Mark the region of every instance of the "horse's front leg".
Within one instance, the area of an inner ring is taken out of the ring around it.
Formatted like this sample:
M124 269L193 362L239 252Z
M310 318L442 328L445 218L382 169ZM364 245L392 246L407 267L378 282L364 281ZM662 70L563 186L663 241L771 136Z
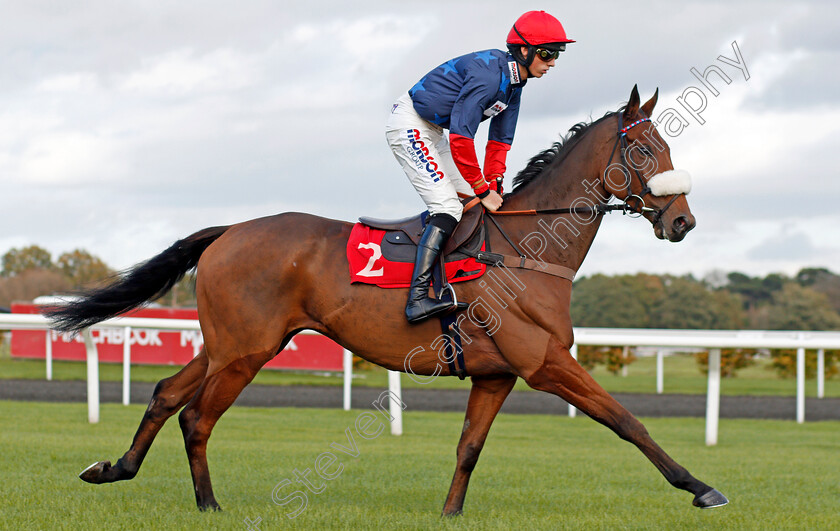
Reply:
M457 450L457 466L443 510L443 515L450 516L461 514L469 480L485 441L491 425L503 403L515 384L517 378L514 374L494 378L472 377L472 387L467 406L464 426Z
M690 492L695 495L693 505L704 508L717 507L728 503L728 499L715 489L698 480L666 454L652 439L643 425L628 411L604 390L571 356L568 349L552 336L548 344L545 360L541 367L525 380L532 388L556 394L597 421L610 428L620 437L636 445L673 486Z

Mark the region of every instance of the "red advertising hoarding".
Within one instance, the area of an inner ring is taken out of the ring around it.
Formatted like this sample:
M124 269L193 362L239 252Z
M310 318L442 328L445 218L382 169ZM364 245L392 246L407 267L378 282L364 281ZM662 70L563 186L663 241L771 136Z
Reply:
M203 345L201 331L193 330L176 331L131 329L131 362L137 364L184 365L197 355ZM282 352L266 364L265 368L336 371L343 370L343 347L322 335L301 333L294 337ZM12 330L11 355L16 358L44 359L46 354L46 343L48 334L52 345L52 359L84 361L86 356L83 340L80 334L74 337L53 331L33 330ZM92 329L92 336L101 362L122 362L125 330L121 328ZM197 309L143 308L126 315L133 317L181 319L198 319ZM39 306L33 304L13 303L11 313L26 314L37 314Z

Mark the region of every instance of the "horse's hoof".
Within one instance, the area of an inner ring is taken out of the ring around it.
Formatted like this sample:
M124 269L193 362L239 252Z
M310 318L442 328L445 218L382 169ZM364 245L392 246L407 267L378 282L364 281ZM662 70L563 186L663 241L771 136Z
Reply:
M214 502L204 505L199 505L198 508L201 512L212 511L216 512L217 511L222 511L221 507L215 502Z
M723 506L729 503L729 500L721 493L717 489L713 489L700 496L696 496L692 503L695 506L705 509Z
M106 470L110 469L111 465L110 461L103 461L101 462L93 463L79 474L79 478L86 482L94 484L100 484L104 482L102 478L103 475Z

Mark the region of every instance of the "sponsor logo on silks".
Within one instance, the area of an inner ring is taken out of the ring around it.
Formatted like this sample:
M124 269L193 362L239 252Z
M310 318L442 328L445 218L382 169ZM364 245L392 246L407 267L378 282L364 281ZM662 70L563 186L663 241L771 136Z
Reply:
M444 178L444 173L438 170L438 165L432 156L429 156L430 150L420 138L420 132L416 129L409 129L406 134L410 144L410 153L417 168L428 173L434 182L437 182Z
M504 111L509 105L501 101L496 101L492 106L485 110L484 110L483 114L488 117L493 117Z
M509 61L508 64L511 79L513 85L521 83L521 80L519 70L515 61Z
M391 113L393 114L396 110L400 104L394 103L392 107Z

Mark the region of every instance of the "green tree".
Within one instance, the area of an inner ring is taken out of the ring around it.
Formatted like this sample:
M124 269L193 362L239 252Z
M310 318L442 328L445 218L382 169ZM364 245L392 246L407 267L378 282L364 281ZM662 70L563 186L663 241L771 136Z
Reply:
M2 256L2 268L0 271L0 276L9 277L13 277L22 273L25 271L37 269L50 270L54 268L52 261L51 254L46 250L36 245L33 245L19 249L13 247Z
M795 283L788 283L778 292L774 294L772 304L768 310L768 328L775 330L840 330L840 316L830 305L825 295Z
M713 295L701 283L685 278L667 278L665 282L665 290L666 296L661 299L652 312L651 324L652 328L663 328L670 329L677 328L706 329L711 328L715 320L714 313Z
M781 290L786 283L790 282L790 279L784 275L776 273L771 273L761 280L761 284L764 289L771 294Z
M82 249L77 249L70 252L66 252L59 256L57 263L58 268L70 281L75 288L78 288L99 281L103 280L115 274L101 259Z
M754 356L756 355L756 351L752 349L721 349L721 376L725 378L733 378L737 376L736 371L755 364ZM708 374L708 363L709 351L705 351L694 354L700 372L704 374Z
M836 277L837 275L832 274L827 268L804 268L799 271L795 277L795 279L802 287L810 287L817 283L824 276Z
M12 277L0 277L0 306L9 307L13 301L30 301L39 296L65 292L71 288L70 283L66 277L56 270L30 269Z
M840 275L837 275L824 268L804 268L796 276L796 280L801 286L810 288L827 296L829 303L836 312L840 313Z
M645 292L649 289L656 289L656 282L652 282L653 288L645 283L650 281L650 276L643 279L628 275L611 277L599 274L575 282L571 303L571 314L575 326L597 327L640 328L649 326L650 319L647 301L659 297L655 294Z
M729 329L738 328L743 323L743 311L740 298L727 292L710 290L705 283L696 280L690 276L676 278L665 277L665 296L661 298L651 311L651 327L657 328L716 329Z
M643 328L673 328L734 329L743 326L745 316L741 297L724 290L713 290L704 282L699 281L690 276L678 277L638 274L615 276L596 275L576 281L573 291L571 309L574 325L579 326Z
M794 349L775 349L771 351L771 365L766 368L775 370L779 378L786 379L796 377L797 357L797 351ZM837 375L840 371L838 368L838 362L840 362L840 351L825 350L824 354L825 370L825 378L831 378ZM812 379L816 377L817 371L817 352L812 350L805 350L805 375L807 379Z
M744 302L745 308L753 310L762 304L769 302L772 296L773 288L780 289L777 277L765 283L763 279L750 277L740 272L733 272L727 275L729 282L725 288L731 293L739 294Z
M716 308L715 319L711 329L739 329L744 328L746 321L746 314L743 308L743 303L742 299L739 295L730 293L726 290L716 290L712 294Z
M195 307L197 303L195 292L195 279L194 275L187 275L174 285L172 289L163 296L155 301L161 305L173 307Z
M604 346L580 345L578 348L578 355L577 360L580 365L588 371L592 371L596 365L603 364L613 375L618 375L622 368L631 364L638 358L628 348L625 356L625 347L619 346Z

